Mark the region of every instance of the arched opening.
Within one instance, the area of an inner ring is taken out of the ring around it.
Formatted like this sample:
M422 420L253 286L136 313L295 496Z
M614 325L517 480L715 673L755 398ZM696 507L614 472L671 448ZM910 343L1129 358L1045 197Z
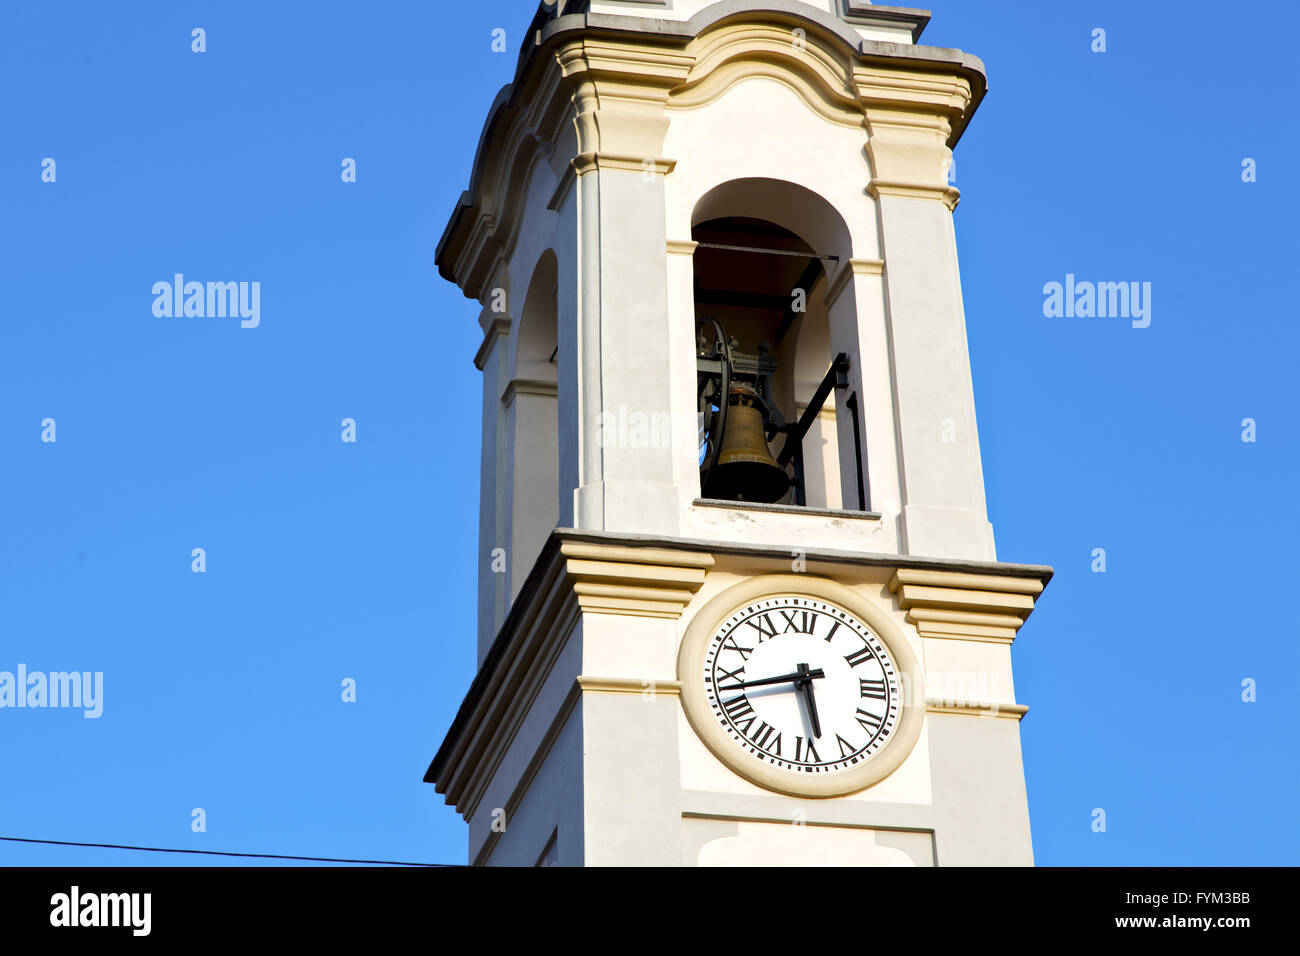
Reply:
M510 496L507 539L510 543L509 562L512 600L552 530L557 526L559 514L558 473L559 469L557 405L557 258L549 249L535 267L519 316L513 359L513 374L503 396L510 438L509 454Z
M762 180L740 180L721 185L698 202L692 227L695 307L699 333L697 347L701 408L701 496L836 509L846 506L841 483L846 464L856 469L857 460L843 461L836 407L848 383L845 364L836 365L826 300L828 278L848 256L848 236L842 222L824 200L793 184ZM712 370L729 364L726 384ZM725 415L718 398L725 387L728 397Z

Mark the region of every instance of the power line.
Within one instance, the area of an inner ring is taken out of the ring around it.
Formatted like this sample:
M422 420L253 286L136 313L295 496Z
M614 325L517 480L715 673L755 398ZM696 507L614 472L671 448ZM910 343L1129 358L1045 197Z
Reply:
M191 849L166 848L100 843L93 843L0 836L0 841L20 843L128 850L134 851L210 855L233 857L325 862L422 867L454 867L454 864L381 860L348 859L310 856L300 856Z

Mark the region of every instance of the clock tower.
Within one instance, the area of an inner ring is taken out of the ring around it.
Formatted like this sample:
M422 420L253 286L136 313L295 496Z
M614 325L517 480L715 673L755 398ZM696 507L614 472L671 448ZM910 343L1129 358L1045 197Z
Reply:
M849 0L561 0L542 4L523 38L514 80L499 93L486 120L469 181L437 247L438 270L479 304L483 339L474 360L483 377L477 673L425 776L468 821L470 863L493 865L1028 865L1033 864L1011 646L1052 572L1047 567L998 562L986 507L953 222L952 152L985 93L984 66L970 54L920 44L928 12Z

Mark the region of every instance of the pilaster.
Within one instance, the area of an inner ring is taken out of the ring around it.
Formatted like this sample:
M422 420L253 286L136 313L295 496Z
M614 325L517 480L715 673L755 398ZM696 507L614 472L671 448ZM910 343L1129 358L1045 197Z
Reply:
M895 401L904 550L914 554L994 560L993 533L987 515L952 212L960 194L947 182L952 140L973 99L970 79L958 71L942 72L872 66L856 69L854 78L867 121L872 178L867 190L877 200L886 268L884 274L892 364L892 393Z
M578 153L571 162L577 177L579 290L577 328L580 376L579 407L580 476L575 496L575 524L582 528L674 533L680 520L679 495L675 485L671 442L637 443L599 429L601 413L618 414L621 409L670 421L672 355L664 317L668 314L664 177L675 164L661 153L668 123L665 108L670 89L684 79L691 58L667 48L586 37L561 45L555 54L572 92Z
M1033 865L1029 820L1018 724L1029 709L1015 699L1009 648L1045 585L1040 573L992 574L899 568L888 585L923 640L925 659L926 707L932 776L937 859L941 865Z
M474 359L475 366L483 373L481 419L483 459L480 476L477 660L481 664L504 617L509 594L505 575L491 572L495 549L508 547L506 495L510 465L509 431L500 397L508 379L508 343L513 320L508 310L498 311L490 295L478 319L485 335ZM498 279L508 291L508 277L503 270ZM501 301L509 303L508 293Z

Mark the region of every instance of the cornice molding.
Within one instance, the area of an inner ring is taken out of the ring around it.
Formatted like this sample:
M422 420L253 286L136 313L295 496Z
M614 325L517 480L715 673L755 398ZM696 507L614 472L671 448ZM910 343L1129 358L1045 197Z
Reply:
M599 152L579 154L571 161L571 165L577 176L599 169L614 169L653 173L663 175L671 173L677 164L676 160L658 157Z
M613 547L565 541L559 550L566 559L565 569L581 609L590 612L677 619L703 583L707 571L715 562L711 555L676 552L659 549Z
M911 183L874 180L867 187L868 194L877 199L882 196L938 200L943 202L950 211L954 211L960 199L960 192L957 188L949 186L934 186Z
M568 14L541 23L520 59L516 80L497 97L482 135L468 190L462 195L439 244L436 259L441 274L478 299L493 265L514 248L529 177L545 162L558 178L548 209L558 209L571 189L570 175L603 168L644 171L648 160L655 174L670 175L676 163L662 154L671 111L706 104L746 77L764 77L784 83L826 120L863 128L872 170L863 170L864 181L874 177L874 194L939 199L954 209L960 193L947 185L943 164L985 92L982 63L959 51L861 39L845 22L794 0L769 0L759 9L748 3L714 3L688 21L652 21L631 16ZM563 126L572 122L578 141L574 156L554 156L551 145L565 141Z
M926 712L933 714L946 714L990 718L1004 718L1020 721L1029 710L1027 705L994 701L973 701L957 704L934 699L926 699Z
M888 587L896 595L900 609L907 610L906 620L915 626L923 638L1011 644L1033 609L1037 595L1043 590L1045 581L1037 574L1013 575L996 575L900 568L892 576Z
M512 405L518 395L529 395L554 398L558 396L558 387L556 382L544 380L521 378L511 380L506 386L502 395L502 402L507 406Z
M474 364L479 371L484 371L488 357L499 338L508 338L512 325L512 321L507 315L493 319L485 331L483 339L473 359Z
M681 691L680 681L645 678L601 677L581 675L576 678L577 684L584 693L609 693L680 696Z
M742 80L759 77L782 83L796 93L809 107L830 122L862 128L864 115L852 82L852 74L842 42L816 27L810 35L805 26L786 17L769 16L765 19L744 19L721 25L695 38L687 48L695 59L683 85L672 91L671 108L695 109L713 102ZM795 36L793 29L804 29L804 36Z
M450 731L430 770L431 774L440 757L445 759L447 768L438 787L467 819L474 815L493 778L515 740L580 618L579 610L557 567L549 561L531 593L531 600L515 614L518 601L506 621L515 623L513 646L501 649L490 667L496 645L491 648L465 702L475 698L475 705L467 710L464 703L453 724L454 739Z
M711 554L667 548L575 540L560 530L553 533L526 580L425 776L467 818L473 816L583 614L608 614L671 619L679 618L715 562ZM581 692L645 692L641 677L573 675ZM662 681L652 677L656 693L676 694L680 687L672 677ZM547 750L562 726L554 715L543 748ZM534 753L529 766L542 758Z

